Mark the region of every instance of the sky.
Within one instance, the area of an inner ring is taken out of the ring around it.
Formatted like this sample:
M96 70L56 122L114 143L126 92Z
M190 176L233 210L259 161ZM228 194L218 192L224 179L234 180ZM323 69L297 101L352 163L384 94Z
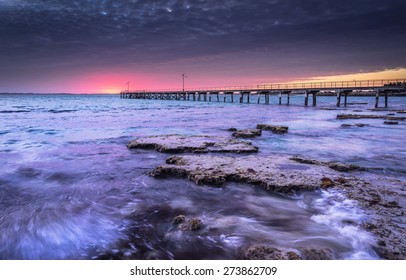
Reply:
M223 0L172 0L166 1L124 0L0 0L0 92L87 93L114 93L127 88L127 80L132 90L153 89L182 89L182 74L186 73L185 88L249 85L322 79L332 80L381 78L406 78L406 0Z

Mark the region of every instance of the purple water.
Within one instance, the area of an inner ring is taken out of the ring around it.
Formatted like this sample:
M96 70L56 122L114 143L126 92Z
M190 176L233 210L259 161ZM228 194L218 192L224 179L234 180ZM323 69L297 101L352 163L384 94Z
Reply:
M321 110L320 106L334 108L335 97L318 97L318 108L302 107L303 96L292 97L290 106L184 101L130 100L116 96L60 95L0 95L0 259L87 259L111 257L129 259L236 259L249 245L261 244L291 248L310 245L330 247L339 259L361 259L378 258L372 249L374 237L353 225L348 224L348 220L360 221L366 217L355 201L348 200L339 193L327 192L305 192L293 197L272 194L245 184L232 183L223 188L200 187L184 179L157 180L145 174L164 162L167 155L152 151L128 150L125 145L136 136L171 134L175 133L193 135L231 135L226 129L230 127L253 128L259 123L281 124L289 126L289 133L285 135L265 133L251 142L260 148L259 155L278 153L300 155L321 160L342 161L372 168L371 173L405 179L406 175L406 121L393 126L383 125L383 119L337 120L336 115L361 110L361 114L386 114L390 112L370 112L374 102L374 97L350 97L349 102L368 102L336 110ZM200 232L182 232L172 225L172 219L179 214L201 218L206 226ZM406 108L406 97L390 97L390 108ZM366 123L370 126L342 128L342 123Z

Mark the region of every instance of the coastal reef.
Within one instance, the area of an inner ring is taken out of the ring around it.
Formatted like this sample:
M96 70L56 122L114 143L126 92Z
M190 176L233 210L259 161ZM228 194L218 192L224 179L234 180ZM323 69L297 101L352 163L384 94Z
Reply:
M258 148L252 145L251 142L232 139L228 137L214 136L194 136L172 135L165 135L159 136L140 137L129 142L126 146L130 149L153 149L159 152L168 153L186 153L184 152L201 153L215 152L222 153L253 153L258 151Z
M329 183L328 182L339 179L342 175L333 169L338 169L352 170L352 167L341 164L336 164L330 163L331 167L327 164L311 164L303 163L292 160L289 156L280 155L266 156L268 157L250 156L239 157L221 156L185 155L183 156L172 156L167 159L165 164L158 167L149 173L152 176L161 178L174 176L175 177L184 177L194 182L199 185L205 184L215 186L223 186L227 181L242 182L260 186L269 191L272 191L289 194L297 190L312 190L318 188L329 187L335 184Z

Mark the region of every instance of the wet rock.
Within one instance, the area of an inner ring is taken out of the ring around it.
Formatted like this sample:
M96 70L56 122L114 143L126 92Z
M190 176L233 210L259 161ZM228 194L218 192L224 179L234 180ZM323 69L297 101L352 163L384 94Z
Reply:
M244 130L239 130L235 131L232 135L233 137L242 138L253 138L259 136L261 136L261 130L259 129L242 129Z
M395 117L383 115L367 115L349 114L339 114L341 115L337 115L337 119L364 119L362 118L371 119L377 119L394 120L405 120L406 118L406 117Z
M264 246L260 245L255 245L257 246L252 246L247 249L244 255L244 259L251 260L285 260L287 259L284 255L281 250L277 249L278 248Z
M357 127L361 127L370 126L367 124L357 123L359 124L343 124L340 126L345 127L351 127L355 126Z
M227 130L231 132L235 132L239 129L233 127L228 129Z
M335 186L334 185L334 183L330 178L324 177L321 180L321 182L320 187L323 188L327 188Z
M186 217L183 215L180 215L176 216L173 220L173 224L180 224L186 221Z
M286 253L288 261L289 260L300 260L302 259L301 256L294 252L290 251Z
M186 219L186 216L185 219L182 221L180 223L178 228L183 231L196 231L202 228L203 226L203 222L199 219L198 218Z
M389 125L396 125L399 123L396 121L385 121L384 124Z
M406 114L406 110L401 110L396 112L399 114Z
M194 218L190 220L190 230L195 231L200 229L203 225L202 221L201 220L197 218Z
M301 248L299 250L303 259L308 260L330 260L334 259L334 256L332 251L328 248Z
M288 132L288 127L286 126L281 126L266 124L257 124L256 128L258 129L270 131L277 134L283 134Z
M393 113L389 113L385 115L389 116L395 116L395 114Z
M232 138L217 136L193 136L171 135L166 135L162 136L157 136L141 137L131 141L126 145L130 149L155 149L156 151L168 153L182 153L186 152L203 153L213 152L230 153L250 153L257 152L258 148L252 145L250 142L232 139Z
M364 170L364 169L356 165L336 162L324 162L316 160L303 158L301 157L290 157L291 160L301 163L306 164L323 166L327 166L332 169L338 171L345 172L357 170Z
M334 170L344 172L352 171L357 170L363 170L363 169L356 165L351 164L347 164L335 162L329 162L328 161L327 166Z
M260 186L269 191L274 191L284 193L291 193L296 190L306 189L310 190L318 188L323 177L327 177L335 179L342 176L327 166L314 165L310 166L293 161L287 156L281 155L277 155L265 157L247 156L235 158L227 156L186 155L184 156L173 156L167 159L167 163L154 169L149 175L156 177L184 177L194 182L199 185L205 184L215 186L223 186L227 181L242 182Z

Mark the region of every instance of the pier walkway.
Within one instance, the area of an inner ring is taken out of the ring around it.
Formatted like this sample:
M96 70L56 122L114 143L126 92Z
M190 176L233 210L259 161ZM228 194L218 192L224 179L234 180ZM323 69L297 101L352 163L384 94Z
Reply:
M200 88L180 90L155 90L151 91L147 90L131 91L127 90L120 93L120 98L133 99L179 100L192 101L206 101L229 102L251 103L252 102L270 104L270 96L278 96L278 104L290 104L290 99L291 95L302 95L304 98L304 106L309 106L309 99L311 95L312 106L317 106L317 95L335 95L337 98L336 106L340 107L344 98L343 105L347 106L348 96L355 95L375 95L375 107L379 107L379 101L380 97L384 97L384 106L388 108L388 99L391 94L402 92L406 92L406 77L405 79L383 80L346 81L328 82L298 83L271 84L241 87Z

